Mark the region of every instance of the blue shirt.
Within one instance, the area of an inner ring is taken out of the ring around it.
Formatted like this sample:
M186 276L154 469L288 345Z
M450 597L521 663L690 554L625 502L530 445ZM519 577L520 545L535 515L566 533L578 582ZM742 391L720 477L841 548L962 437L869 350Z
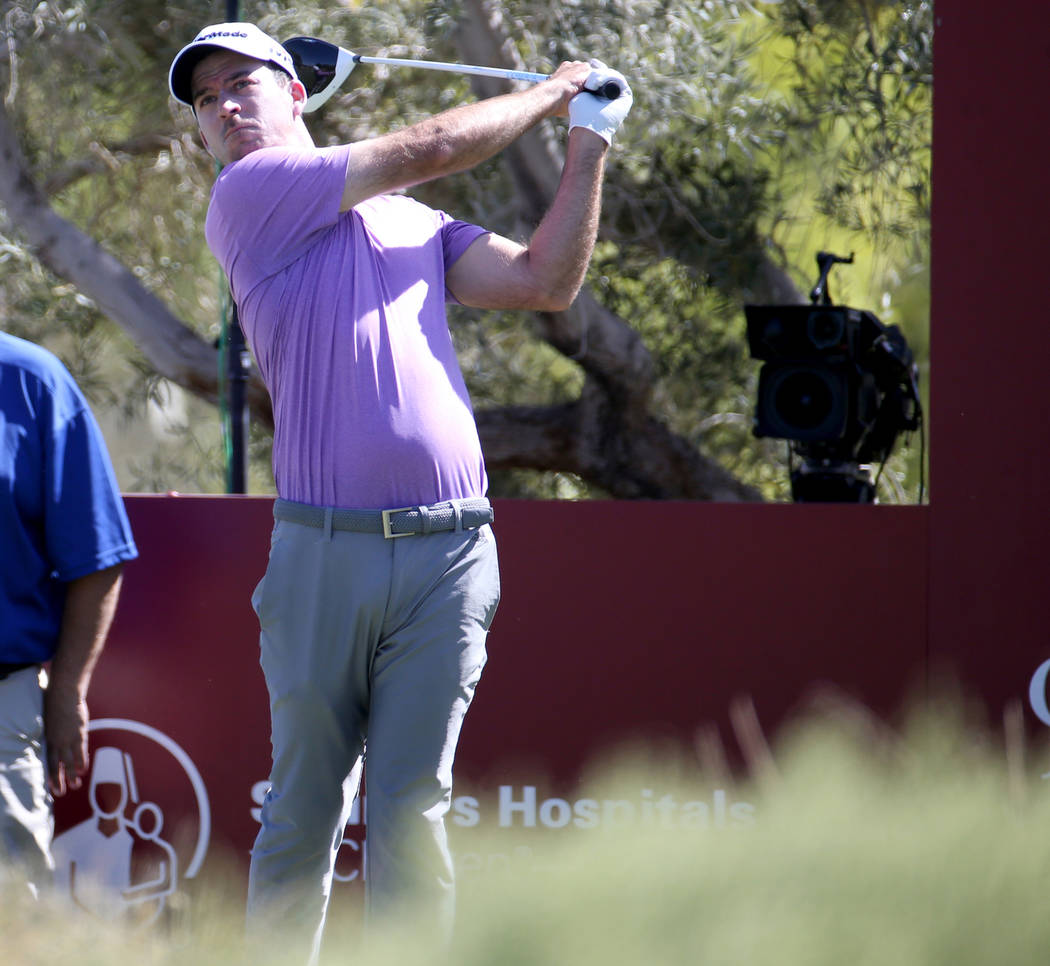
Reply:
M137 557L137 552L126 513L101 432L79 387L59 360L44 348L0 332L0 663L43 662L53 657L59 636L67 582Z

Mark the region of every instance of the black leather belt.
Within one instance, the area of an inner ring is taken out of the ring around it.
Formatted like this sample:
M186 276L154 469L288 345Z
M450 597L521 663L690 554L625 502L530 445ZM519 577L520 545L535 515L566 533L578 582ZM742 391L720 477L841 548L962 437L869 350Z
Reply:
M431 505L379 510L347 509L329 509L278 499L274 503L274 518L313 527L369 533L382 534L386 539L445 531L475 529L493 522L494 512L487 498L472 498L444 502Z
M5 663L0 662L0 681L19 671L32 667L37 667L39 662Z

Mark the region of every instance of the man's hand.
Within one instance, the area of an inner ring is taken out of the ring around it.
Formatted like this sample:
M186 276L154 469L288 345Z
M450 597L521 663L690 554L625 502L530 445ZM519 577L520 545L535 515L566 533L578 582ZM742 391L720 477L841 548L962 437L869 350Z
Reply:
M561 63L557 68L541 86L545 87L552 86L561 88L562 100L552 112L552 116L568 116L570 112L570 103L577 94L584 89L585 83L594 71L591 63L580 61L570 61Z
M590 64L591 70L583 85L584 89L569 102L570 129L581 127L598 134L607 144L611 144L613 137L633 105L633 94L623 75L596 60L592 60ZM620 96L611 100L588 92L599 89L610 81L616 82L621 88Z
M77 688L59 688L49 685L44 695L44 722L48 772L48 785L53 796L61 796L69 789L78 789L87 770L87 736L88 714L86 702Z

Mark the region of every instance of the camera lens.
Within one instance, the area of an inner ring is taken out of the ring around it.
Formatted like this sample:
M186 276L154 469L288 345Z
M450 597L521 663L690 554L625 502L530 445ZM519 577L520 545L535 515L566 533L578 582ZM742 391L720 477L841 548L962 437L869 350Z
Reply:
M818 311L812 313L807 320L807 334L812 345L818 349L827 349L839 346L844 347L845 339L845 320L842 312L824 311Z
M849 416L849 375L841 367L815 363L785 362L766 365L760 375L758 408L756 414L756 435L805 441L835 440L842 436Z
M812 431L825 422L834 406L834 396L825 378L818 372L811 370L801 370L787 376L776 388L774 395L774 405L779 416L786 424L803 431Z

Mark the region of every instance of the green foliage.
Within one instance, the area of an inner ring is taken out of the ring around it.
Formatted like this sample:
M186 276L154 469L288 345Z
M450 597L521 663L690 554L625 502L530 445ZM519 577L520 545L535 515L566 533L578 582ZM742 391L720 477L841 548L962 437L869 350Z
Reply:
M55 210L97 240L190 326L212 340L219 334L220 273L203 245L203 213L214 169L211 160L188 138L178 140L159 63L177 50L190 28L186 18L163 4L79 0L66 4L19 2L11 4L3 23L10 57L0 75L8 111L21 134L21 144L37 183L45 188ZM213 408L190 402L193 426L176 433L164 427L172 421L158 412L171 399L136 347L86 298L39 266L17 231L0 223L8 256L19 268L0 279L5 329L47 345L61 357L82 385L103 425L122 487L127 490L198 489L221 490L221 456L212 443L202 449L196 436L216 437ZM164 478L141 471L146 464L169 466ZM163 38L177 31L169 44Z
M834 295L902 326L927 375L931 5L923 0L737 2L711 0L690 4L653 0L588 0L554 5L508 0L499 7L525 65L544 72L566 58L601 57L628 75L636 105L612 152L604 203L603 241L589 277L600 300L640 329L657 362L656 415L771 499L787 498L782 444L752 439L749 426L757 367L745 354L741 306L768 298L770 266L784 270L803 298L815 278L813 257L818 248L856 252L855 266L835 270ZM191 112L168 101L165 80L170 59L201 25L224 18L225 6L216 3L113 0L11 1L1 27L0 86L34 171L58 211L97 239L209 342L220 336L225 285L203 241L203 222L215 165L199 145ZM41 268L0 214L0 305L8 328L53 346L76 371L118 435L144 424L160 393L140 354L94 306ZM361 53L443 60L459 60L453 41L458 5L409 0L373 4L259 1L241 8L276 36L318 34ZM575 364L536 341L528 315L455 312L454 333L477 407L571 400L583 381ZM473 97L466 77L360 65L342 92L309 122L319 144L372 137ZM214 411L193 405L183 435L166 433L117 460L124 488L220 488L223 475ZM497 159L468 173L414 190L426 202L514 237L527 236L513 184ZM563 474L537 483L532 473L495 476L495 495L590 495L595 491ZM891 460L882 497L916 499L919 474L916 445ZM251 472L262 490L271 488L263 446Z
M788 495L776 482L785 477L779 464L779 446L751 438L751 408L756 386L754 365L748 356L741 307L680 262L668 259L653 264L649 251L605 243L598 246L592 265L592 284L603 303L638 329L656 361L658 381L655 407L673 429L738 476L757 483L770 498ZM775 472L765 473L765 467L775 467Z

